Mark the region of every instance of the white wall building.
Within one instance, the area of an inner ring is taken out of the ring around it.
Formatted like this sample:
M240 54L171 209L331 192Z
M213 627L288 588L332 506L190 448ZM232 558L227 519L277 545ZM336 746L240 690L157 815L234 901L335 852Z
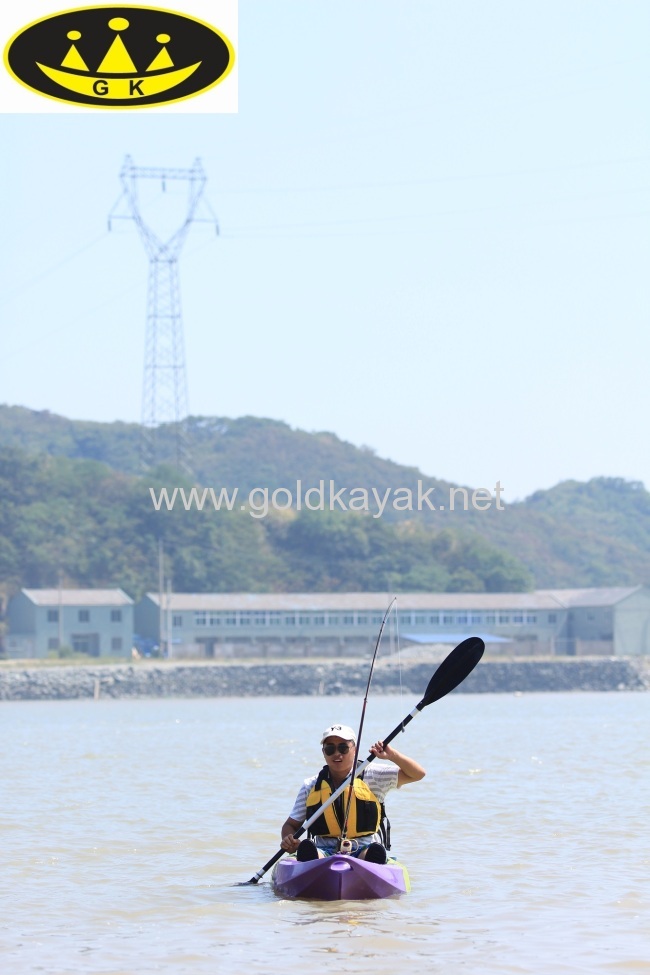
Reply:
M170 657L227 657L289 655L308 656L333 656L365 653L373 645L384 613L392 597L389 593L244 594L194 594L172 593L162 597L150 592L135 607L136 632L142 637L169 645ZM496 651L499 646L517 654L602 655L650 654L650 590L639 587L600 589L544 590L528 593L401 593L397 598L399 637L405 643L456 643L469 635L479 635Z
M9 601L7 612L8 634L5 640L9 657L28 658L46 658L51 651L58 651L60 647L69 647L76 652L85 653L92 657L111 656L130 656L133 643L133 600L120 589L99 590L57 589L24 589Z

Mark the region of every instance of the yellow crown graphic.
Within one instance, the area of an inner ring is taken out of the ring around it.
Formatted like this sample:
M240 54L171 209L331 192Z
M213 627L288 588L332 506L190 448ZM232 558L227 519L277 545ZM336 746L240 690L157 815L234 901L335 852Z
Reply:
M108 21L108 27L117 33L98 68L96 74L92 74L76 45L83 35L77 30L68 30L67 37L72 43L61 63L60 68L51 68L37 61L38 68L48 77L63 88L91 97L100 97L114 99L137 99L158 94L174 87L189 78L200 65L201 61L187 67L175 68L166 45L172 40L169 34L161 33L156 36L157 42L163 46L143 73L139 74L120 34L128 29L129 21L122 17L114 17Z

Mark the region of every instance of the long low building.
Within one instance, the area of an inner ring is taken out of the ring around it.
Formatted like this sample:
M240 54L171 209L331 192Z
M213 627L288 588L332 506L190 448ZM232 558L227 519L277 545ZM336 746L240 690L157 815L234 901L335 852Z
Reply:
M406 593L397 595L396 630L401 643L442 644L456 643L468 635L482 636L492 651L531 655L629 655L650 654L650 590L640 586L592 589L540 590L528 593ZM148 594L135 606L135 627L140 639L163 646L170 657L319 656L343 656L366 653L373 645L385 611L393 596L388 593L240 594Z

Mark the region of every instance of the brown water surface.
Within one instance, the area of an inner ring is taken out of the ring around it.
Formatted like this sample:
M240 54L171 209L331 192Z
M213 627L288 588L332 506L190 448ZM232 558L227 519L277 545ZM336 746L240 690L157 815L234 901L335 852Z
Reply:
M319 733L334 720L357 725L361 702L350 697L6 703L0 706L2 742L2 910L0 914L0 960L3 972L60 975L241 975L248 973L303 975L307 969L392 975L396 972L478 975L567 975L571 973L650 973L650 697L641 693L523 695L453 695L427 708L394 744L427 766L427 779L389 796L395 851L410 868L413 893L391 901L333 904L293 902L275 897L268 884L238 888L277 850L279 826L289 812L301 780L319 767ZM364 745L388 733L415 704L413 697L370 697Z

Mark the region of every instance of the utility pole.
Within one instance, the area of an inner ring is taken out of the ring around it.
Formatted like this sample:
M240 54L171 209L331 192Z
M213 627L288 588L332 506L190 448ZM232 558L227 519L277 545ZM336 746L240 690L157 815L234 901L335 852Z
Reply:
M167 650L166 655L167 659L171 659L173 654L173 627L172 604L172 585L171 578L168 576L167 583L166 597L167 595L166 613Z
M58 575L58 610L57 619L58 647L59 653L63 645L64 632L63 609L63 598L62 593L63 583L62 572L60 569Z
M202 199L207 216L197 216L207 178L198 157L189 169L150 167L136 167L128 155L120 173L123 192L109 216L109 231L113 219L134 220L149 259L149 269L142 411L143 441L142 459L145 469L162 460L159 428L164 424L173 424L176 466L189 471L185 421L188 413L188 402L178 263L180 253L192 223L210 223L219 234L218 222L207 201ZM164 194L170 181L181 181L188 185L188 195L183 220L167 239L163 239L144 218L139 193L139 184L146 180L158 181Z
M158 587L159 605L158 609L159 623L159 653L162 658L164 655L164 634L166 618L164 608L164 554L162 537L158 543Z

